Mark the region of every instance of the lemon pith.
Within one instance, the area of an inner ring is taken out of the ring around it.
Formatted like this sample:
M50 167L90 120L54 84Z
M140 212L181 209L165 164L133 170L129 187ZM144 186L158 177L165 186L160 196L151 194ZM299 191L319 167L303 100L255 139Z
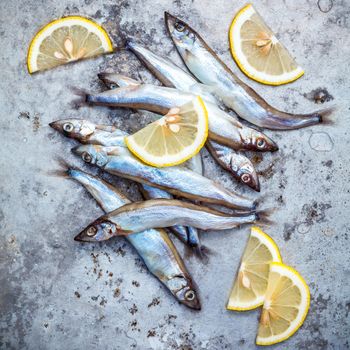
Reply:
M158 167L173 166L184 162L197 154L204 145L208 135L208 114L203 100L198 95L194 100L187 104L178 108L171 109L166 116L148 125L144 128L132 135L125 138L126 145L133 154L147 164Z
M106 31L100 26L87 18L79 16L68 16L53 21L47 24L41 29L37 33L32 40L28 50L27 61L27 65L29 73L33 73L40 70L47 69L72 61L80 59L84 57L90 57L94 56L93 52L89 52L88 50L80 50L80 56L74 57L63 50L64 43L55 42L54 38L51 40L57 49L58 54L59 52L63 56L50 56L40 50L44 48L43 43L46 39L46 43L50 42L51 36L56 32L65 28L72 28L84 30L92 37L89 38L86 36L84 44L87 44L95 39L95 42L99 41L100 45L100 51L95 54L99 54L113 51L113 47L110 39ZM52 61L50 66L41 69L39 67L38 60L41 56L45 57L48 61ZM70 44L74 44L74 36L71 40ZM65 60L65 53L69 59Z
M231 53L235 61L244 74L254 80L267 85L280 85L289 83L296 80L302 76L305 72L297 64L283 45L278 40L269 27L265 24L263 20L251 4L247 4L235 16L231 24L229 32L229 37Z
M308 313L310 302L310 293L307 284L297 271L290 267L281 263L271 263L270 268L270 272L268 286L262 311L256 343L259 345L270 345L278 343L287 339L293 335L300 327L303 323Z
M227 305L227 309L235 311L245 311L255 309L263 304L267 284L269 269L269 265L271 261L281 261L281 256L277 246L270 236L265 233L258 227L252 227L251 234L242 257L240 267L232 289L230 297Z

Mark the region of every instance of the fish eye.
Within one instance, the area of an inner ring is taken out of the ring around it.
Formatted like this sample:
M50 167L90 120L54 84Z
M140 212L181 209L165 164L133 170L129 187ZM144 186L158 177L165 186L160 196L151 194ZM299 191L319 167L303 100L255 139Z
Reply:
M65 132L69 132L73 131L74 127L72 123L68 122L68 123L63 124L63 129Z
M119 86L118 85L114 83L110 83L109 85L110 89L115 89Z
M86 152L83 152L82 154L82 158L85 162L90 163L92 160L92 158L90 154Z
M244 174L241 176L241 179L244 183L248 183L250 180L250 175L248 174Z
M97 229L93 226L92 226L88 228L86 232L86 234L90 237L92 237L96 235L97 231Z
M261 138L260 137L257 141L257 147L259 148L263 148L266 144L265 140Z
M174 26L175 26L176 30L180 32L184 31L185 27L185 25L181 22L176 22Z
M189 301L193 301L195 298L195 294L193 290L188 290L185 294L185 299Z

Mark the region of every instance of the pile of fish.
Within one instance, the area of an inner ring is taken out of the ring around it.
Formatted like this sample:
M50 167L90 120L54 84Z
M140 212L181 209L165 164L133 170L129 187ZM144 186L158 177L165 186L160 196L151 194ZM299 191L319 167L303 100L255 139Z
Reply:
M124 142L126 133L113 126L96 124L82 119L66 119L53 122L49 125L68 137L76 140L82 144L71 150L86 163L96 166L107 173L138 182L145 201L133 203L113 186L102 179L77 169L69 168L66 175L82 184L106 213L96 220L75 237L76 241L91 242L105 241L115 236L125 236L142 258L148 268L170 291L178 301L193 309L201 309L196 288L181 258L166 231L172 232L184 243L201 251L198 230L223 230L258 221L268 222L269 212L257 210L257 202L233 192L203 175L202 162L200 154L180 166L157 168L147 165L130 153ZM331 111L325 110L305 115L295 115L279 111L272 107L252 89L236 77L208 46L200 36L184 22L166 12L165 20L168 31L179 53L191 75L166 58L157 55L141 45L129 40L127 46L159 80L164 86L145 84L116 73L103 73L97 74L109 90L99 93L86 95L86 101L90 104L141 109L157 113L165 114L172 108L183 105L199 95L204 99L208 111L209 127L209 136L206 147L217 163L232 174L235 179L257 191L260 190L259 179L252 163L241 151L273 152L278 150L276 143L252 125L273 130L291 130L324 122ZM208 207L211 203L229 208L229 214Z

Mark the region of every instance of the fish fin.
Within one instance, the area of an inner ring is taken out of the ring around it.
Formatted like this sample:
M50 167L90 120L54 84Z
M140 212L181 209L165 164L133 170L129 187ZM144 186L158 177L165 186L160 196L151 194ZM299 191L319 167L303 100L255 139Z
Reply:
M108 150L107 152L107 156L119 156L120 154L120 153L117 148L113 148L112 150Z
M95 127L96 129L104 131L113 133L114 132L119 129L113 125L106 125L102 124L99 124L95 125Z
M272 220L271 221L270 217L276 210L276 208L268 208L270 209L266 209L259 211L256 212L256 219L259 223L260 225L265 226L269 226L274 223L276 222Z
M127 235L135 233L133 230L128 230L118 229L117 231L118 237L119 235L122 236L127 236Z

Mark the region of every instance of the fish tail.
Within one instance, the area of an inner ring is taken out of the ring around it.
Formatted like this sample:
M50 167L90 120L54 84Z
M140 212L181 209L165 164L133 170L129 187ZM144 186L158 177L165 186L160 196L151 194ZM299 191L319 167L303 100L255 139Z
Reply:
M70 86L69 88L74 95L78 97L70 102L71 106L71 107L77 110L80 109L80 108L88 105L86 98L87 94L88 96L88 91L85 90L81 88L73 87L75 86Z
M256 215L256 221L259 221L259 224L264 226L268 226L274 223L274 221L270 219L270 216L274 213L276 209L274 208L268 208L270 209L266 209L259 211L257 211L255 215Z
M196 256L198 256L200 259L201 260L207 263L209 260L209 256L212 255L212 251L208 247L204 245L201 245L194 248L194 249Z
M69 178L69 175L68 170L70 167L70 166L63 158L59 157L55 157L55 159L58 163L59 165L59 169L53 170L48 171L47 174L49 176L60 177L65 178Z
M60 157L56 157L56 161L57 161L59 165L59 169L53 170L48 171L47 174L49 176L58 177L67 179L71 179L72 177L72 173L75 171L80 171L79 169L67 163L64 159Z
M68 172L68 170L58 169L56 170L52 170L47 172L47 175L50 176L63 178L67 179L70 178Z
M335 105L331 107L323 109L307 114L291 114L283 112L279 112L279 113L288 117L293 117L295 118L308 120L309 119L314 120L318 120L318 123L327 124L332 124L333 122L330 118L331 115L336 109Z
M331 106L333 107L326 108L317 112L316 112L319 116L321 124L330 125L334 124L334 120L332 119L332 115L336 109L336 107L335 106Z

